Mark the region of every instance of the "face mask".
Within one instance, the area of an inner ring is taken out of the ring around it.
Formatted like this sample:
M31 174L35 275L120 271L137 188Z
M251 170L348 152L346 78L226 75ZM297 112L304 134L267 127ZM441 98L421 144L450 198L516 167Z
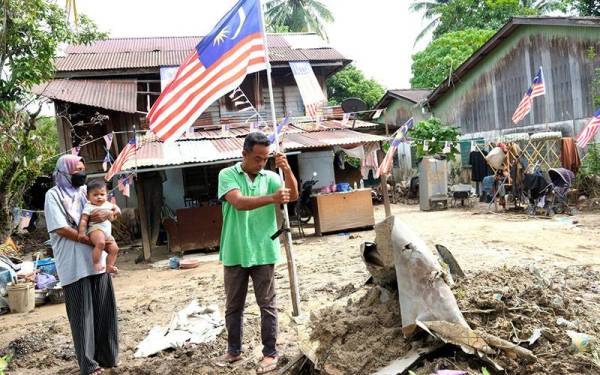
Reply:
M86 173L84 172L77 172L77 173L70 175L71 183L74 187L80 187L84 185L86 180Z

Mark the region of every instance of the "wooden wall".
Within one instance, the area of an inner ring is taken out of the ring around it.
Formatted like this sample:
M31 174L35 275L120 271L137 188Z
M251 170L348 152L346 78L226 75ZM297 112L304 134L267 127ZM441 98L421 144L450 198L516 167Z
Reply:
M533 27L522 28L498 46L482 61L457 82L433 104L432 111L434 115L460 127L463 134L500 131L517 127L570 121L574 123L579 119L591 117L594 112L591 90L591 84L595 68L599 65L597 56L590 55L590 50L600 51L600 30L575 30L585 28L547 27ZM532 113L517 125L513 124L511 119L514 112L540 66L543 66L546 89L546 96L535 99Z

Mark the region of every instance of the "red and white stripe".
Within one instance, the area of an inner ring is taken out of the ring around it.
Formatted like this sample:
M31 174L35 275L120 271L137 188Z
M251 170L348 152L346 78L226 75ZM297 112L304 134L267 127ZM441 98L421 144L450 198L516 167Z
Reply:
M517 124L519 122L530 112L532 104L532 100L530 96L526 93L516 109L512 117L512 119L513 123Z
M317 116L319 105L318 103L315 103L311 104L305 105L305 109L307 116L311 117L312 118L316 118Z
M577 146L581 148L586 147L589 142L593 139L597 132L600 127L600 118L594 116L592 119L578 136L576 142Z
M247 74L266 69L265 48L262 33L255 33L248 36L214 63L207 70L202 64L195 50L189 55L179 69L174 79L165 89L148 114L151 129L161 141L176 141L212 103L241 84Z
M128 143L118 156L108 171L105 176L105 181L110 181L114 175L120 172L122 168L126 161L135 156L137 149L136 144Z
M379 178L380 176L389 174L393 165L393 158L394 154L397 150L396 146L391 145L386 154L384 158L379 166L376 171L375 178Z
M539 96L545 95L545 85L542 81L542 83L532 85L532 91L530 96L532 99Z

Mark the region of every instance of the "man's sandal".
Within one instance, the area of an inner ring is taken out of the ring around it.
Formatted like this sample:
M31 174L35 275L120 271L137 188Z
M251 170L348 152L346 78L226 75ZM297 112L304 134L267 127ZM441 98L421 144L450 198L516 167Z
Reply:
M272 357L266 356L262 358L261 359L256 370L257 375L258 374L263 374L268 373L274 371L278 369L278 357ZM263 362L268 358L272 359L272 361L268 363Z

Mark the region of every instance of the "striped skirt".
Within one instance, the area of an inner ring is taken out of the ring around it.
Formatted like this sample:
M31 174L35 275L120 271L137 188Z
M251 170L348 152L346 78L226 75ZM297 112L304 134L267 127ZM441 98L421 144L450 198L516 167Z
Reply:
M92 373L100 367L107 368L115 367L117 363L118 351L118 336L116 302L111 277L108 273L86 277L64 287L66 309L70 324L73 341L81 375L87 375Z

